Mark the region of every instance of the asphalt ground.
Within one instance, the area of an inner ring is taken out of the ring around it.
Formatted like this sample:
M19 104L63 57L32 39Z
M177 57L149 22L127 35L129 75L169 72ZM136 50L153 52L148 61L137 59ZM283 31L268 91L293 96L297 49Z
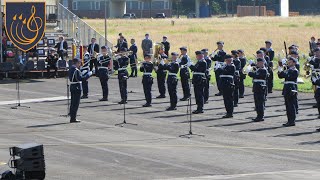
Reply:
M98 79L94 77L89 80L90 91L89 98L81 101L78 119L83 121L78 124L69 124L69 119L61 116L67 114L66 87L66 79L62 78L54 79L46 79L24 80L20 85L21 92L22 106L30 106L16 109L10 109L16 102L16 85L14 80L8 80L0 82L0 173L10 168L5 163L10 159L8 147L30 142L44 144L47 179L59 180L118 179L254 179L320 179L320 134L314 130L320 125L317 110L312 107L315 102L312 94L299 94L300 110L295 127L285 128L281 126L286 120L284 100L279 91L270 94L267 102L265 122L254 123L250 120L256 116L253 103L253 95L250 88L246 88L245 98L241 99L239 105L235 110L234 119L221 119L225 112L222 97L214 97L216 86L211 86L209 104L205 104L205 114L192 116L192 129L193 133L205 135L203 137L193 136L189 138L178 137L189 132L189 124L186 114L187 102L178 102L178 110L168 112L164 111L169 105L169 98L163 99L153 99L153 106L149 108L142 107L145 101L141 82L141 78L129 78L128 88L129 94L126 112L127 122L139 124L135 126L127 125L123 127L118 127L114 124L123 122L123 106L117 104L120 98L117 78L109 80L110 94L108 102L98 102L101 95L101 87ZM153 86L153 97L158 95L156 81ZM179 84L179 96L183 93Z

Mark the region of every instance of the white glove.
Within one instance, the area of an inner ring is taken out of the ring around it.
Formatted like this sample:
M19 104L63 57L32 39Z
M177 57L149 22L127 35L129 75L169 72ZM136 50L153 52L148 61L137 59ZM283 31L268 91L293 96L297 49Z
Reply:
M194 64L192 62L192 61L189 61L187 64L188 68L189 67Z
M283 65L287 64L287 59L285 58L281 60Z
M87 70L83 70L82 72L82 76L84 76L88 71Z
M313 83L317 81L317 78L313 76L312 77L311 79Z
M181 63L181 59L179 57L176 61L180 64Z
M94 75L96 70L96 69L95 68L92 72Z
M249 60L249 65L251 65L255 62L253 60Z
M88 72L89 77L92 76L93 72L91 71Z
M160 61L161 66L162 65L166 64L165 63L163 59Z
M248 73L252 71L252 66L250 65L248 66L247 67L246 72Z
M314 65L310 65L311 70L314 70Z
M278 68L278 72L282 72L283 70L283 68L279 66Z

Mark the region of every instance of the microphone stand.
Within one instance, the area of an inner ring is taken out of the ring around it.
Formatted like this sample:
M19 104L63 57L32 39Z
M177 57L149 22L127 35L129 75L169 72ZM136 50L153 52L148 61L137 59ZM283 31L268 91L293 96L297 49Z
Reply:
M66 80L66 85L67 89L66 90L67 94L66 92L67 96L67 114L63 115L60 115L60 117L66 117L66 118L70 116L70 92L69 94L70 85L68 81L69 81L68 76L68 74L69 73L67 73ZM68 71L68 69L66 66L66 72L69 72Z
M118 124L115 124L115 126L125 127L123 126L125 125L131 125L136 126L139 124L127 123L126 120L126 99L125 102L123 104L123 122ZM124 76L122 80L121 78L121 81L125 81L129 78L125 76ZM124 85L125 84L121 83L121 89L124 89Z
M183 138L187 138L189 139L193 136L204 137L204 135L198 134L193 133L192 130L192 104L191 87L192 81L193 80L189 79L190 96L188 102L187 110L186 112L186 116L189 117L189 130L188 134L180 135L179 137Z
M25 107L23 108L31 108L28 106L22 106L21 103L20 88L20 82L21 74L20 76L18 72L17 74L16 86L17 96L17 102L16 106L11 107L11 109L16 109Z

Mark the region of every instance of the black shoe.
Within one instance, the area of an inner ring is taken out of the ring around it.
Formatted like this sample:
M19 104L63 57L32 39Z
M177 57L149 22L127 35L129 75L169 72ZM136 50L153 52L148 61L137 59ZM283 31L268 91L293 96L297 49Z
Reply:
M185 97L183 98L181 98L180 101L186 101L190 99L186 97Z
M196 110L191 113L196 114L201 114L205 112L202 110Z
M320 115L319 114L318 119L320 119Z
M220 92L218 93L216 93L215 96L221 96L223 94Z
M313 104L313 108L317 108L318 107L316 103L314 106Z
M234 107L238 107L238 105L236 104L234 104Z
M108 101L108 98L101 98L103 99L99 99L99 101Z
M287 123L283 124L284 127L288 127L295 126L295 123Z
M269 94L272 94L274 92L272 91L268 91Z
M151 107L153 105L146 103L148 104L144 104L143 107Z
M320 132L320 128L318 129L315 130L319 132Z
M83 99L88 99L88 96L86 95L84 95L80 98Z
M296 111L296 114L299 114L299 111Z
M233 118L233 115L229 114L227 114L222 117L223 118Z
M239 98L244 98L244 95L240 95Z
M254 121L252 122L260 122L264 121L263 117L262 119L258 118L256 118L252 120Z
M70 120L70 123L80 123L81 121L76 119L74 120Z
M135 77L132 75L128 76L131 77Z
M160 95L156 97L158 99L162 98L166 98L166 96L164 95Z
M204 104L208 104L210 102L206 101L205 100Z
M178 109L175 107L169 107L165 110L167 111L171 111L176 110Z
M127 101L123 100L122 99L119 103L118 101L118 104L127 104Z

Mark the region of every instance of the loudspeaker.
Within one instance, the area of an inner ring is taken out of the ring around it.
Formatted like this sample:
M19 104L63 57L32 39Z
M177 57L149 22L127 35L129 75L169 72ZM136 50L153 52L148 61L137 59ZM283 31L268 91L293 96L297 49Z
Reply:
M43 147L44 146L39 144L33 143L27 143L29 144L25 144L14 147L9 148L10 154L12 156L18 156L23 159L41 158L45 157L44 156Z
M11 160L11 167L23 171L44 171L45 169L45 163L44 158L29 159L25 159L19 158L20 159Z

